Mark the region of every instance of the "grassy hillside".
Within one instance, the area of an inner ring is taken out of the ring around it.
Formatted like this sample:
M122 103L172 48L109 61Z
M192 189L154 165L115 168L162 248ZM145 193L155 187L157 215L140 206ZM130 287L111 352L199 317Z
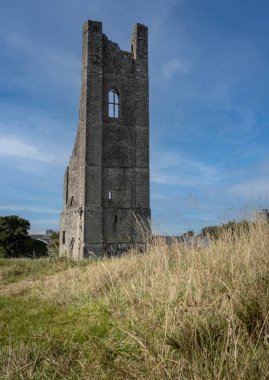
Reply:
M252 226L248 233L242 232L236 237L227 234L220 240L211 244L209 248L191 249L175 243L169 247L161 240L156 239L145 255L131 253L124 257L101 261L75 263L62 260L55 261L41 260L0 260L0 379L11 379L155 379L269 379L269 226L261 223Z

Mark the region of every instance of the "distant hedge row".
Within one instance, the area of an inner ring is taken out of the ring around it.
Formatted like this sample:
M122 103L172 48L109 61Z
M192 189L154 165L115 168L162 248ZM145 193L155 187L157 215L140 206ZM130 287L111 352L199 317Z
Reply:
M219 226L212 226L204 227L201 231L202 236L208 236L214 239L217 239L222 237L224 233L229 233L233 235L239 235L243 232L248 232L250 229L251 225L254 223L246 220L243 220L238 222L234 220L224 224L223 224Z

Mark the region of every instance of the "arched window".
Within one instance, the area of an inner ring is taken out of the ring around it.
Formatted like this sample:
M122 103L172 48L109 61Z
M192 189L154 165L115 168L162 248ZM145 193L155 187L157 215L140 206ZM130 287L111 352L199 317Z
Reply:
M109 92L108 96L109 104L109 117L114 118L118 118L119 114L119 96L118 91L114 88L112 88Z

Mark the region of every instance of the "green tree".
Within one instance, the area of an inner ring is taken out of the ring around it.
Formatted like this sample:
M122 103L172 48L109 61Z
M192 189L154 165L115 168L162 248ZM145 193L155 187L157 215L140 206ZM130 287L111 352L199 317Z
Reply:
M50 240L48 244L48 253L50 257L58 257L59 255L59 232L54 231L51 235L50 238Z
M37 258L42 256L46 256L48 255L48 251L47 244L44 242L40 240L36 239L31 239L32 255L33 257Z
M27 231L30 227L29 221L19 217L15 215L0 217L0 251L4 257L11 257L32 256L32 246L31 239Z

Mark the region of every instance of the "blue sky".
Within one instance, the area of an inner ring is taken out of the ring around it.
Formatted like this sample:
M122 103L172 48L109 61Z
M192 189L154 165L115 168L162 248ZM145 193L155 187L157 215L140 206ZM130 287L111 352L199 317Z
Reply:
M151 206L154 231L167 234L177 234L193 228L197 233L203 226L222 223L232 219L246 216L251 210L269 207L269 74L269 0L158 0L154 1L106 0L0 0L0 174L0 215L16 214L29 219L33 229L58 228L59 214L62 208L63 176L74 141L77 126L80 89L81 47L82 24L88 19L103 21L103 32L124 50L130 50L130 39L133 26L136 22L145 23L149 28L151 172Z

